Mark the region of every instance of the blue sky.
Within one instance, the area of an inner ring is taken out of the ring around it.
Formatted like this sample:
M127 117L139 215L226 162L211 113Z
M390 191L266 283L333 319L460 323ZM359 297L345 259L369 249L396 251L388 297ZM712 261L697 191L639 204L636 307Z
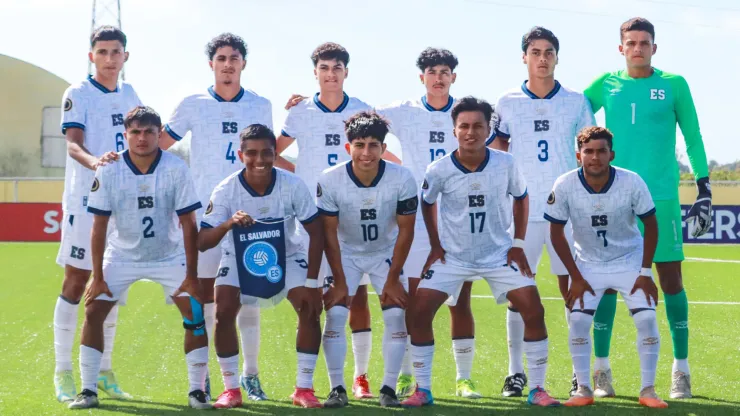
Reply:
M212 85L212 77L203 48L210 38L226 30L241 35L249 45L248 63L242 84L273 101L275 128L279 129L286 114L282 106L292 91L311 95L317 88L309 56L314 47L325 41L339 42L351 52L350 75L345 85L347 92L375 106L424 94L414 63L419 52L429 45L448 48L459 57L458 78L452 90L453 96L476 95L494 102L503 91L518 86L527 76L521 60L520 38L531 26L542 25L556 32L562 47L555 77L564 85L581 91L599 73L624 67L624 59L617 51L619 25L626 19L640 15L656 24L658 52L653 61L656 67L687 77L698 111L708 157L724 164L740 158L740 140L733 121L738 116L740 85L735 76L740 66L740 6L736 0L467 0L375 0L371 2L300 0L122 0L122 25L129 39L130 60L126 67L127 80L133 84L143 101L167 117L182 97ZM86 75L92 0L4 0L0 20L0 52L38 65L73 83Z

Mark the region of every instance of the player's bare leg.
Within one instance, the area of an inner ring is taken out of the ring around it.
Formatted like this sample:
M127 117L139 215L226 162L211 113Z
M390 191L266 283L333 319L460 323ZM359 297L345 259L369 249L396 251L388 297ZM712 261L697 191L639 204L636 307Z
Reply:
M465 398L476 399L483 396L477 391L471 376L475 351L475 325L471 305L471 298L472 282L465 282L455 305L449 307L451 318L451 327L452 345L453 353L456 365L456 395Z
M396 385L396 393L398 397L406 397L413 393L416 384L414 379L411 361L410 344L410 335L407 338L407 343L399 375L398 381ZM413 297L417 289L421 279L417 277L409 277L408 281L409 287L409 298ZM407 312L405 316L407 332L410 334L411 323L411 314Z
M352 346L355 363L352 391L354 396L359 399L373 398L369 384L367 373L368 369L372 346L371 318L368 301L367 285L359 286L350 306L349 319L349 325L352 332Z
M692 398L688 357L688 341L689 337L688 318L688 302L682 281L682 270L680 261L655 263L659 278L660 286L663 291L666 311L673 344L674 361L672 371L672 381L670 397L674 399Z
M296 338L297 364L297 379L294 393L291 397L294 405L301 406L305 408L317 408L322 407L322 403L315 397L313 386L313 378L317 359L321 343L321 336L320 315L317 315L307 308L300 304L296 298L297 290L311 290L307 288L293 288L288 292L287 297L297 314L298 322L298 328Z
M184 349L188 373L189 389L188 400L191 407L197 409L209 409L213 407L210 403L205 393L205 379L207 374L208 352L208 338L205 330L202 326L201 329L185 329L184 340ZM202 306L189 297L180 296L172 298L185 322L192 325L203 324L203 317Z
M214 408L227 408L240 407L242 403L242 397L238 379L239 371L239 351L236 327L236 318L240 308L240 288L232 286L223 285L215 288L216 318L214 336L214 343L223 379L225 390L218 398L214 404Z

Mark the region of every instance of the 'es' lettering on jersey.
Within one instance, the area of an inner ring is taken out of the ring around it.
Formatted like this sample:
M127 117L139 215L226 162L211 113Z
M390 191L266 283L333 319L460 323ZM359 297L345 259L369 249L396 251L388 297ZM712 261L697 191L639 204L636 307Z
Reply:
M439 131L430 131L429 134L429 142L432 143L444 143L445 139L445 132Z
M373 220L377 219L377 214L376 209L361 209L360 212L360 216L362 221L369 220Z
M236 134L238 131L238 123L236 122L222 122L222 133L225 134Z
M608 220L607 215L592 215L591 218L593 227L606 226L608 225Z
M111 115L112 121L112 126L119 126L124 124L124 119L123 114L113 114Z
M468 197L469 207L481 207L485 206L485 200L484 195L469 195Z
M338 134L325 134L325 145L328 146L339 146L340 144L340 135Z
M534 120L534 131L536 132L549 131L549 120Z
M661 89L651 89L650 92L650 99L653 100L665 100L665 90Z
M138 197L138 205L139 209L143 209L154 208L154 201L152 196L147 196L143 197Z

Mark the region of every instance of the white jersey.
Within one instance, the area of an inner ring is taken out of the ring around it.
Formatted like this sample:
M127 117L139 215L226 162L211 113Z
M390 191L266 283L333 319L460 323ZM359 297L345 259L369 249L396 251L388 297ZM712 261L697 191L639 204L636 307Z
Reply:
M87 79L78 84L68 87L63 96L61 129L63 134L71 127L84 129L84 145L91 155L98 157L109 151L121 152L128 147L124 137L124 118L129 111L135 107L141 105L139 98L131 85L120 81L113 92L89 76ZM80 214L85 212L89 192L96 172L86 168L68 155L66 157L65 182L63 201L63 211L72 214Z
M577 167L575 153L577 134L582 128L595 125L595 120L589 103L583 94L563 87L556 81L553 90L542 100L528 89L525 81L521 87L507 92L497 101L496 110L499 117L498 137L510 138L509 152L514 155L525 177L530 197L529 222L542 222L548 195L556 179L561 175Z
M378 253L385 253L394 247L398 234L397 215L410 215L416 213L418 205L417 186L410 169L381 160L377 175L369 186L363 185L353 173L351 161L340 164L325 171L320 177L317 187L318 207L323 215L338 216L338 237L342 254L346 256L371 255Z
M345 92L343 102L335 111L331 111L319 101L317 92L312 98L306 99L291 108L286 118L281 134L296 140L298 148L298 154L295 166L295 172L306 184L310 190L314 191L319 177L324 170L330 167L349 160L349 156L343 146L347 143L344 122L353 115L364 110L371 110L370 106L356 98L347 96Z
M190 166L196 182L196 191L204 206L216 186L226 177L244 167L236 154L240 147L239 133L251 124L263 124L272 129L272 109L270 101L249 90L242 89L231 101L227 101L214 92L213 87L209 87L207 92L186 97L177 107L164 128L174 140L180 140L189 132L191 133L190 150ZM202 218L202 209L198 213Z
M246 181L243 175L245 168L233 173L217 185L210 198L209 204L201 223L201 227L214 228L225 222L239 210L246 212L256 220L265 219L275 219L292 218L284 222L285 232L285 255L289 257L299 252L305 252L308 247L303 247L302 240L296 233L296 222L292 217L304 224L312 222L318 215L313 195L302 181L295 175L281 169L273 168L272 175L272 181L263 196L257 193ZM231 230L224 237L221 243L222 256L234 256L235 250Z
M105 262L127 263L145 266L149 265L176 262L184 256L184 247L177 217L197 210L201 204L195 192L194 183L187 165L175 155L159 150L157 158L147 173L143 173L132 163L128 149L122 153L119 161L102 167L97 170L90 192L88 211L96 215L110 216L108 241L104 256Z
M496 268L506 264L507 254L512 245L512 238L508 232L512 222L510 195L517 199L523 199L528 195L525 180L511 154L487 148L486 158L475 171L470 171L459 162L454 152L431 164L427 170L422 189L422 203L433 204L440 195L438 226L441 244L446 253L446 259L460 266L474 268Z
M587 183L584 177L582 168L570 171L557 179L548 200L544 219L554 223L564 224L570 219L572 223L576 262L581 272L610 273L629 271L637 271L641 268L643 249L643 239L636 223L636 217L645 218L655 213L655 206L645 183L636 173L623 169L611 167L609 180L601 192L595 192Z

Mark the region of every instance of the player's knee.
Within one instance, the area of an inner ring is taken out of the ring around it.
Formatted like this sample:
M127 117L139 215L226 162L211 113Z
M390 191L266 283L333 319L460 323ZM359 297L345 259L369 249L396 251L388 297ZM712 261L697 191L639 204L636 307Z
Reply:
M82 270L72 271L68 270L66 271L62 287L62 296L71 302L76 303L80 301L84 293L87 282L89 279L89 272Z
M93 328L102 328L106 318L108 309L100 301L96 301L85 307L85 325L89 325Z
M651 309L642 309L640 310L635 310L631 311L632 313L633 320L638 331L643 331L651 333L658 333L657 316L655 310Z
M577 331L579 333L587 332L589 331L593 321L593 311L589 311L573 310L570 315L570 320L569 324L573 331Z
M526 326L535 327L544 326L544 308L541 302L532 302L531 304L527 305L527 307L519 309L518 310Z
M217 303L215 310L216 325L225 325L232 324L235 322L238 311L238 304L236 300L232 301L225 301Z

